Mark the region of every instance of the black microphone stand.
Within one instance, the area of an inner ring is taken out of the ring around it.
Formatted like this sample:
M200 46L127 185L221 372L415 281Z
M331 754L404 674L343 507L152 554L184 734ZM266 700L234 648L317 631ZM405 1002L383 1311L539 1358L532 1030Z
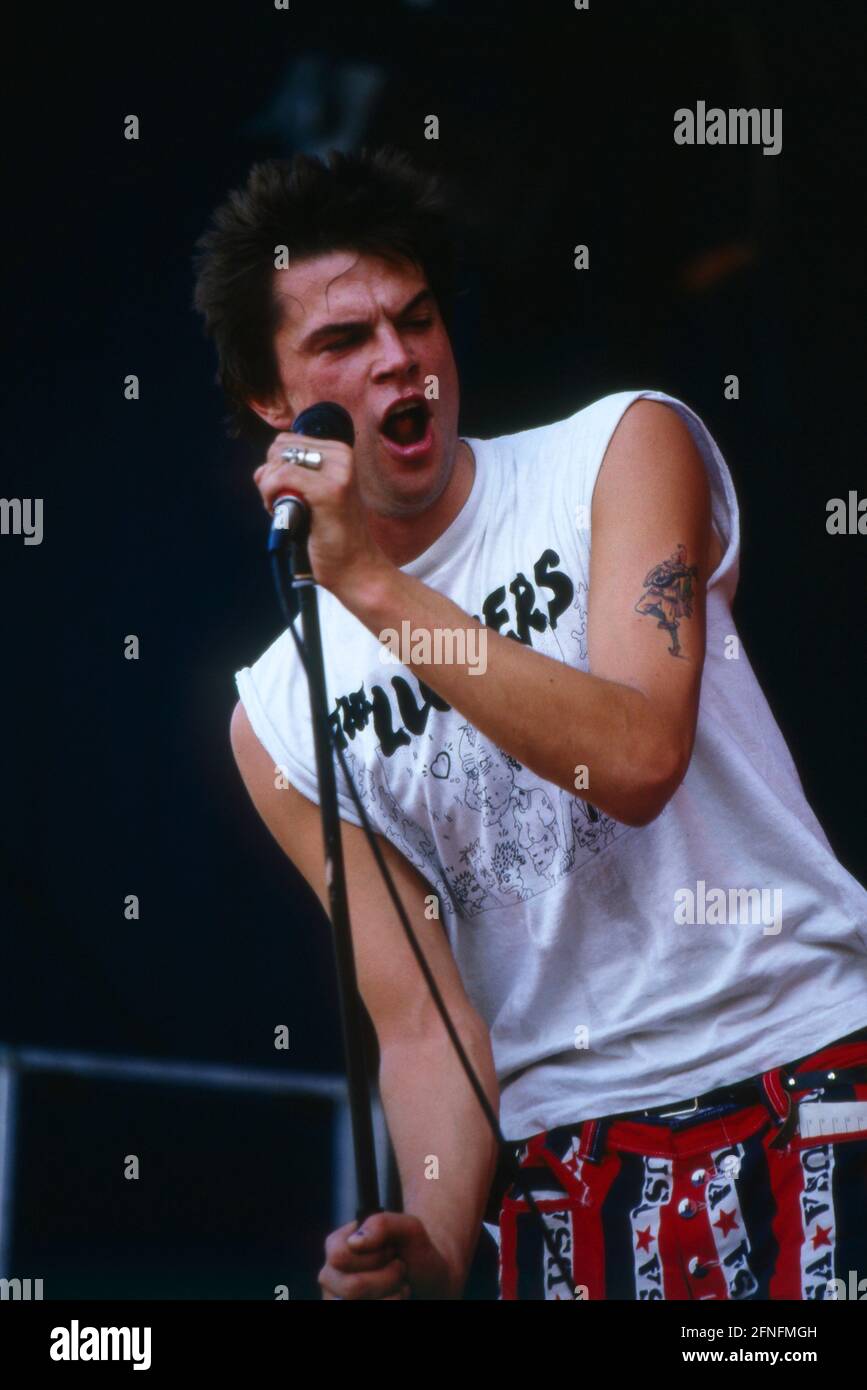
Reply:
M332 743L316 589L307 549L309 513L304 504L292 505L284 530L272 532L268 544L275 581L290 627L295 610L293 598L301 615L305 669L308 681L325 858L325 878L329 898L355 1160L358 1201L357 1214L359 1225L369 1215L381 1210L372 1124L370 1088L365 1056L362 1006L358 988L350 925Z

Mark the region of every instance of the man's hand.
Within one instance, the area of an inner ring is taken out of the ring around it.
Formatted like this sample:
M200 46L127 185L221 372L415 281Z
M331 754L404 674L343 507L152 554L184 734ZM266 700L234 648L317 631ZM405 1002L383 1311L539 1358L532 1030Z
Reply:
M254 480L268 512L272 515L274 502L283 492L292 491L304 497L313 512L308 551L314 575L318 583L340 597L340 592L352 592L362 575L368 581L374 570L392 568L387 558L370 534L355 476L353 450L345 443L304 436L286 431L277 434L268 451L265 462L254 472ZM318 451L322 456L322 466L315 470L282 460L281 454L291 446Z
M325 1242L326 1262L318 1277L325 1300L374 1300L393 1301L411 1298L434 1299L459 1298L460 1280L431 1241L422 1222L413 1215L383 1212L368 1217L358 1230L356 1220L332 1233Z

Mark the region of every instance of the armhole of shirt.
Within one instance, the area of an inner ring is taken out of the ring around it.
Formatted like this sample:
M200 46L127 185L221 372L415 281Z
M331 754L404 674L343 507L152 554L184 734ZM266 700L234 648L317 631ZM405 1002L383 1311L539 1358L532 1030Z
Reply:
M730 473L721 452L707 427L697 414L682 401L666 393L653 390L616 393L597 403L601 407L606 406L592 437L591 465L584 470L582 501L585 505L588 522L592 514L592 500L597 478L611 439L626 410L638 399L655 400L674 408L687 425L704 463L711 492L712 520L724 548L720 561L708 579L707 591L723 582L727 598L731 603L737 585L740 538L738 503Z
M318 806L319 794L309 708L305 707L303 715L297 708L293 710L289 687L289 681L305 680L303 673L293 667L291 672L286 667L285 686L285 720L291 721L296 743L300 743L308 761L300 758L282 735L275 721L278 711L274 709L274 693L264 699L258 685L256 671L257 664L241 669L235 675L236 687L254 733L275 764L275 778L280 773L304 796ZM335 759L339 815L356 826L362 825L355 806L345 789L342 769ZM303 695L307 701L306 683ZM259 659L264 662L269 652Z

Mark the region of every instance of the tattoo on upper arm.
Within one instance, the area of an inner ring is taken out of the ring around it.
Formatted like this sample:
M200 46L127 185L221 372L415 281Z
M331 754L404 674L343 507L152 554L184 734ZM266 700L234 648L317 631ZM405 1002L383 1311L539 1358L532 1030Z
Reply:
M671 640L668 650L675 658L682 655L677 633L681 617L690 618L693 613L694 583L698 574L698 566L687 564L687 550L683 544L678 544L672 555L649 571L644 581L645 592L636 604L634 609L640 614L658 617L657 627L667 630Z

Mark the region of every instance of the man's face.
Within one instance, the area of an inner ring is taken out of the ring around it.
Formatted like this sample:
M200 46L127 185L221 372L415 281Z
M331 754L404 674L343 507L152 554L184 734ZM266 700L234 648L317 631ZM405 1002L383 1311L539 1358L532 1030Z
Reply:
M355 471L364 505L383 516L410 516L423 511L439 498L450 478L456 458L459 391L456 363L438 307L422 272L407 261L394 263L349 251L337 251L303 261L275 273L274 288L282 309L282 321L274 339L282 390L277 402L269 402L266 417L273 427L287 430L300 410L325 399L337 402L347 409L355 422ZM428 399L431 377L436 378L438 399ZM394 414L399 403L412 407Z

